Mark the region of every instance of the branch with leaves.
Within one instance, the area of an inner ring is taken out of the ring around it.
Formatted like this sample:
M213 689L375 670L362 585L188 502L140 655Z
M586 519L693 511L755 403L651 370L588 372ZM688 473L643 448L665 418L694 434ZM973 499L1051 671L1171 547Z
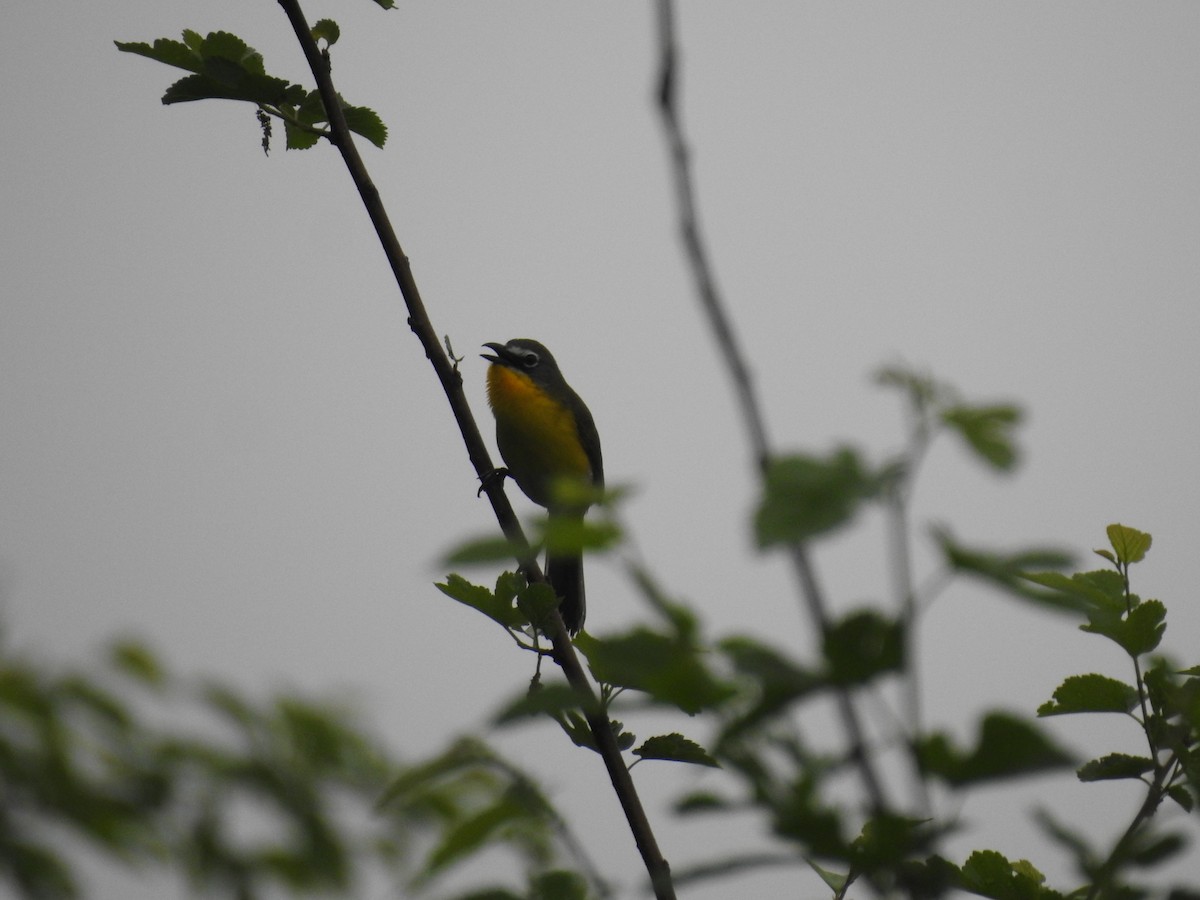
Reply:
M1132 660L1132 684L1090 673L1067 679L1037 714L1113 713L1131 718L1146 735L1147 755L1107 754L1076 767L1081 781L1141 780L1146 796L1110 849L1099 851L1047 811L1038 816L1042 829L1070 853L1084 882L1072 897L1137 897L1129 872L1178 854L1185 837L1155 830L1156 815L1165 802L1191 811L1200 792L1196 749L1200 716L1200 666L1182 670L1155 654L1165 627L1165 606L1132 593L1129 570L1149 549L1149 536L1122 526L1109 527L1110 550L1098 551L1113 569L1068 576L1066 555L1040 546L1008 554L962 544L945 527L932 532L941 567L924 581L913 575L908 507L917 471L931 441L944 432L958 437L976 459L995 471L1013 469L1019 409L1008 403L970 404L931 378L895 366L879 374L880 384L900 391L910 411L908 448L880 463L849 443L826 454L780 454L772 447L745 357L722 299L702 235L681 119L674 5L658 2L661 55L658 98L677 193L680 231L703 309L735 389L763 489L752 526L758 546L786 551L821 645L814 661L742 634L708 638L698 617L660 587L644 564L629 562L629 576L653 617L618 634L569 640L529 543L507 500L463 393L461 374L436 335L394 228L355 145L355 133L382 147L388 133L373 111L344 102L332 82L330 48L341 38L337 23L324 19L309 27L296 0L279 0L312 71L313 90L267 74L260 54L225 31L117 47L187 71L162 98L168 104L215 97L252 103L268 150L274 123L282 121L288 149L310 148L326 140L339 150L374 226L409 312L409 323L435 371L505 537L466 544L451 558L454 564L517 558L518 568L485 587L453 574L438 586L445 594L493 619L524 649L556 659L568 683L541 684L505 706L494 719L498 726L551 717L572 741L601 755L658 898L674 897L674 881L634 788L625 756L723 768L738 795L700 789L679 800L683 816L757 812L784 850L732 854L682 871L679 881L729 877L780 864L805 865L839 898L862 881L882 896L936 897L958 890L1006 900L1058 900L1035 865L988 850L974 851L960 865L941 856L940 842L960 824L937 812L933 788L956 795L980 785L1074 767L1078 762L1024 714L986 709L968 742L924 730L912 633L930 598L958 578L973 577L1015 599L1083 619L1081 627L1117 643ZM551 821L566 845L574 842L535 786L474 743L402 774L387 793L385 808L416 801L444 775L477 766L503 774L504 793L454 820L427 868L431 878L499 835L522 831L521 823ZM867 606L834 615L808 555L813 544L849 525L870 504L882 505L891 515L895 610ZM638 741L616 718L623 697L711 722L714 732L707 746L675 732ZM906 720L879 739L865 727L863 699L896 679L904 681ZM555 870L530 881L529 895L580 898L609 890L584 856L575 854L586 880ZM841 719L845 743L834 749L813 745L800 725L800 710L817 699L832 702ZM606 497L607 518L566 537L544 531L538 541L572 540L579 549L612 549L620 540L616 497ZM916 785L914 809L896 801L881 777L886 752L903 754ZM850 810L842 799L848 782L865 801ZM598 692L583 669L577 650L600 685Z
M261 55L233 35L218 31L203 38L191 31L184 32L183 43L159 38L153 44L117 42L117 47L192 72L170 87L162 100L164 104L203 99L231 99L253 103L264 130L264 149L269 145L271 117L283 120L289 148L305 149L325 137L339 150L378 236L409 313L409 323L438 376L476 472L522 569L533 584L544 586L544 578L506 496L463 391L461 376L439 341L402 248L380 196L355 145L352 133L359 133L381 146L387 134L374 112L344 103L331 78L330 47L341 34L335 22L323 19L310 28L297 0L279 0L306 58L317 87L314 92L266 74ZM554 645L553 655L571 684L595 746L602 758L659 900L675 897L669 867L659 848L610 723L575 652L556 608L550 610L545 627ZM392 5L377 0L384 9Z

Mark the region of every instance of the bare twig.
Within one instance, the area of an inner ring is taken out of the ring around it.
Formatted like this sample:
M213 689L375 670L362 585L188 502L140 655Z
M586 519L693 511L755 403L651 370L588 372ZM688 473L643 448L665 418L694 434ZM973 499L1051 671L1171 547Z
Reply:
M496 471L463 391L461 375L447 356L432 325L404 253L380 197L355 146L331 78L329 55L318 48L297 0L278 0L293 28L314 77L329 120L329 139L339 150L371 220L409 312L408 324L422 345L446 395L476 474L480 477L504 534L520 549L518 561L531 579L545 581L504 492L501 479L487 477ZM661 853L614 734L571 643L559 614L550 617L554 655L570 684L585 698L585 714L659 900L672 900L675 896L668 865Z
M682 125L678 91L679 72L673 0L657 0L660 55L660 67L657 100L671 159L676 191L681 236L695 282L697 294L734 385L757 467L764 476L772 458L765 423L750 374L731 322L725 311L700 228L691 172L690 155ZM838 710L850 744L850 756L856 763L872 807L878 812L886 807L886 799L866 745L864 732L856 709L847 689L839 689L836 694ZM788 546L788 556L812 620L823 635L829 630L830 621L824 598L804 545L797 543Z

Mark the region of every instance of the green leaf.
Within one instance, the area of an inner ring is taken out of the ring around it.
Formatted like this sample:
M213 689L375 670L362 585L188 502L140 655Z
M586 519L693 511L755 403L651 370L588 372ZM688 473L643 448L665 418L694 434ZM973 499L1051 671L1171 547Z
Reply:
M587 719L580 713L575 711L570 711L556 719L564 732L575 745L600 753L599 748L596 743L595 738Z
M518 609L513 606L511 595L502 596L499 591L494 592L483 586L475 585L458 575L450 574L444 583L435 584L439 591L453 599L477 610L507 628L517 628L524 624L526 620Z
M540 536L541 542L553 553L563 554L605 550L619 542L621 535L620 529L613 522L603 521L593 522L567 516L552 516L543 520Z
M833 530L849 521L862 501L876 493L879 485L864 469L855 451L849 448L840 448L826 458L802 455L781 458L771 462L765 474L764 495L755 516L756 541L761 548L803 541Z
M395 0L374 0L374 2L382 8L386 10L395 9Z
M1078 769L1077 776L1081 782L1090 782L1108 780L1137 779L1147 772L1153 771L1154 763L1152 759L1117 753L1113 753L1089 761Z
M540 686L535 690L530 690L504 707L493 719L493 725L501 726L514 723L521 720L548 715L556 718L568 711L581 709L585 698L566 682Z
M1152 539L1150 534L1119 524L1110 524L1106 530L1110 543L1116 555L1116 561L1125 565L1136 563L1143 560L1151 545Z
M1167 789L1168 796L1178 804L1183 809L1189 813L1193 811L1195 803L1194 798L1185 786L1181 785L1176 785Z
M158 659L146 645L132 641L121 641L111 646L110 655L112 666L122 673L152 687L164 686L167 676Z
M588 896L586 881L579 873L563 870L555 870L538 874L531 880L530 900L585 900Z
M882 367L874 375L874 382L883 387L889 387L897 389L906 395L911 406L918 410L947 406L952 402L953 392L930 376L900 365Z
M340 36L340 28L333 19L324 18L317 21L312 27L310 31L312 38L318 42L322 40L326 41L327 45L331 46L337 42Z
M840 873L820 866L811 859L805 858L805 861L829 888L834 891L836 895L840 894L850 882L849 875Z
M548 630L548 625L552 610L558 609L559 599L549 585L544 583L534 583L521 588L516 597L517 608L526 620L544 632Z
M156 40L153 45L134 42L116 42L117 49L146 57L192 73L171 86L163 96L163 102L167 104L213 98L245 100L256 103L274 105L299 102L303 89L286 81L266 75L262 56L240 38L227 32L213 32L202 38L195 31L184 31L184 43L163 39Z
M375 111L367 107L351 106L343 106L343 114L348 127L351 131L360 135L381 149L386 142L388 135L387 127Z
M1166 628L1165 618L1166 612L1164 605L1159 600L1147 600L1134 607L1125 615L1107 610L1095 610L1089 613L1089 623L1080 626L1081 630L1106 636L1118 644L1133 658L1154 650L1160 643Z
M525 816L527 810L510 796L506 796L495 803L463 821L447 831L439 845L431 852L425 866L425 872L427 876L444 870L453 863L476 851L491 840L508 825Z
M793 785L775 805L773 827L774 832L782 838L798 843L815 856L845 860L850 852L850 847L844 838L842 822L837 808L823 804L816 795L815 787L811 779L805 778Z
M643 759L655 759L681 762L716 768L720 768L720 764L698 744L678 733L674 733L667 735L653 736L644 741L633 753Z
M937 828L929 820L917 819L886 813L878 813L865 822L859 835L852 843L852 871L867 874L879 872L895 872L904 862L926 854L931 848L931 844L937 833Z
M1028 581L1046 587L1063 595L1065 601L1074 603L1076 608L1106 610L1120 615L1126 608L1124 580L1119 573L1111 570L1095 570L1068 576L1060 572L1043 572L1029 573L1022 576Z
M979 578L1017 597L1057 611L1080 612L1087 604L1072 595L1064 595L1061 591L1035 588L1027 575L1038 570L1060 569L1072 564L1071 555L1053 548L1035 547L1008 553L960 544L946 528L934 528L931 533L940 548L947 566L955 572ZM1053 576L1060 573L1048 572Z
M708 791L699 791L688 794L676 801L674 808L675 812L682 815L687 814L719 812L725 812L734 808L737 804L729 799Z
M716 706L732 694L732 688L716 679L703 663L700 651L690 644L645 628L639 628L621 635L600 640L583 633L575 639L575 647L583 653L595 678L599 681L644 692L657 701L675 706L690 714Z
M1069 676L1054 692L1053 699L1038 708L1037 715L1041 717L1077 713L1097 713L1106 712L1125 713L1133 710L1139 701L1136 689L1121 681L1097 674Z
M301 127L289 120L284 119L284 125L286 141L285 148L291 150L299 150L310 149L318 144L322 137L322 133L314 131L309 128Z
M888 620L873 610L862 610L852 613L830 627L823 640L823 652L828 665L830 681L844 686L864 684L881 674L900 669L903 664L904 639L902 626L897 622Z
M222 99L239 100L274 106L297 102L303 89L283 79L251 73L226 60L205 60L204 73L186 76L169 87L162 97L162 102L167 105L209 99Z
M1000 900L1036 900L1053 895L1042 888L1044 877L1025 860L1011 862L998 852L989 850L974 851L960 869L961 887L971 893Z
M1187 847L1187 842L1183 835L1176 833L1172 833L1159 836L1143 831L1137 838L1129 856L1130 861L1135 865L1146 868L1159 865Z
M472 770L491 764L494 758L490 750L481 742L475 739L464 738L458 740L445 751L419 764L407 767L391 781L376 802L376 808L381 810L394 803L408 803L429 791L432 785L465 770Z
M1013 405L1001 404L984 406L953 406L942 411L941 416L943 423L958 434L979 457L997 470L1008 471L1015 466L1017 455L1013 433L1021 418L1021 411Z
M937 734L929 736L918 743L917 751L922 770L956 788L978 783L1025 775L1073 765L1073 758L1055 745L1033 724L1005 713L991 712L984 717L975 747L968 751L959 750L945 735Z
M723 728L723 739L729 738L785 711L793 703L829 686L825 679L803 668L780 652L752 638L735 636L722 641L719 646L743 681L748 682L755 695L755 702L745 711Z
M141 42L128 42L114 41L119 51L143 56L170 66L200 73L202 66L202 59L185 43L163 38L159 38L152 45Z

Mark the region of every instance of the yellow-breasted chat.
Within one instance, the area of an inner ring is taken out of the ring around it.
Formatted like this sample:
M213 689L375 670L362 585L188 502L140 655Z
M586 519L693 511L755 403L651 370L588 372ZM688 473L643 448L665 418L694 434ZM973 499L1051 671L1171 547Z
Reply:
M523 338L483 344L495 353L481 355L491 363L487 375L488 401L497 423L497 444L508 471L529 500L548 509L550 517L584 517L588 505L576 502L564 506L555 487L560 481L574 479L601 488L605 485L599 437L590 411L564 378L553 356L542 343ZM569 632L574 635L582 628L586 612L582 561L580 553L547 553L546 577L560 600L560 613Z

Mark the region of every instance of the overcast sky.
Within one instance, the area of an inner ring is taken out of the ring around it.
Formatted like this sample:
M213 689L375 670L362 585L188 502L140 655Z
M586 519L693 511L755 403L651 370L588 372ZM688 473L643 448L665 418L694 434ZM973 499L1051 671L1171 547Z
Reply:
M228 102L160 106L174 70L116 51L111 42L229 29L263 52L269 72L308 83L304 62L277 3L128 0L120 4L9 4L0 69L6 114L0 147L0 599L8 644L61 661L85 658L116 634L142 635L184 672L224 674L256 693L287 686L352 695L405 757L434 751L525 686L531 662L501 632L433 590L445 549L495 526L339 156L328 148L263 155L252 110ZM1018 400L1028 413L1022 466L1012 478L982 473L950 442L936 448L921 476L915 522L948 522L963 539L1014 547L1046 540L1087 555L1114 520L1154 533L1152 554L1134 573L1135 589L1168 604L1167 651L1194 665L1200 625L1193 567L1200 536L1198 361L1200 257L1200 4L682 3L683 93L704 221L718 275L781 449L821 450L851 440L879 460L901 442L899 405L868 381L877 366L904 360L949 380L969 398ZM478 345L525 335L547 343L597 419L609 481L637 488L625 512L638 548L667 587L696 606L711 633L747 632L798 649L812 642L781 560L751 551L748 524L755 490L741 424L680 256L661 134L650 102L656 65L651 5L402 3L388 14L369 2L307 2L308 17L335 16L334 79L348 101L377 109L392 131L385 151L363 147L438 329L453 340L477 414L490 434ZM932 605L921 633L929 721L962 733L977 712L992 705L1031 713L1066 675L1089 670L1130 677L1115 646L968 585ZM1031 858L1065 884L1066 866L1024 816L1034 802L1062 803L1094 835L1111 835L1134 814L1136 790L1077 784L1070 775L970 796L959 857L976 845ZM608 874L631 884L639 863L599 763L547 725L503 736L503 748L538 773L578 826ZM876 517L815 554L837 609L888 596L887 566ZM645 766L635 770L676 868L757 841L671 820L664 804L713 775ZM603 635L646 615L617 565L589 562L589 630ZM1138 749L1131 725L1065 720L1055 732L1080 753ZM816 879L793 872L756 881L756 896L820 895ZM728 897L727 882L685 896ZM639 719L642 734L681 726Z

